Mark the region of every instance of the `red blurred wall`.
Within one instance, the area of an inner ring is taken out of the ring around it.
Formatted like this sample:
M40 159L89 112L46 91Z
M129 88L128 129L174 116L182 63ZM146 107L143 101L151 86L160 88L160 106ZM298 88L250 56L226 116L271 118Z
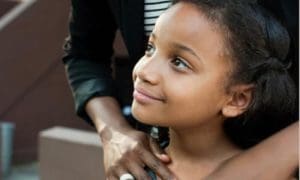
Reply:
M18 16L9 24L0 30L0 121L9 121L15 123L16 127L15 132L13 158L14 162L22 162L36 160L38 151L38 134L41 130L57 125L90 130L95 130L75 115L73 101L70 89L68 85L62 61L63 52L62 49L63 43L68 31L68 21L70 5L70 0L37 0ZM114 57L127 57L127 52L119 32L117 34L114 46L116 51ZM8 13L14 7L18 4L16 0L0 0L0 14Z
M69 0L38 0L28 8L9 24L0 30L0 52L1 56L0 61L0 121L10 121L16 124L14 144L13 158L15 162L20 162L36 160L38 148L37 145L38 133L43 129L57 125L86 129L92 129L85 123L76 117L73 108L73 102L68 84L66 79L63 65L61 60L62 54L62 45L68 29ZM12 6L4 6L5 2L1 0L0 5L2 12L9 12Z

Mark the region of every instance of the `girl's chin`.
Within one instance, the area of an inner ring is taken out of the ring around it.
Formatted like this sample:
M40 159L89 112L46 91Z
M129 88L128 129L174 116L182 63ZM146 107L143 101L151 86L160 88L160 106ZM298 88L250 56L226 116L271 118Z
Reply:
M161 126L159 121L156 121L156 117L155 119L154 117L149 115L150 116L148 116L144 114L140 114L133 111L132 110L132 114L135 119L141 123L148 125L155 126Z
M132 114L135 119L140 122L144 124L151 125L155 125L153 124L154 122L149 119L151 118L147 118L143 115L138 114L140 113L134 113L136 112L132 111Z
M154 112L154 110L142 107L140 107L137 105L133 104L131 109L133 117L140 122L144 124L155 126L162 126L163 122L164 124L164 119L160 119L163 117L157 113ZM164 126L166 126L165 123Z

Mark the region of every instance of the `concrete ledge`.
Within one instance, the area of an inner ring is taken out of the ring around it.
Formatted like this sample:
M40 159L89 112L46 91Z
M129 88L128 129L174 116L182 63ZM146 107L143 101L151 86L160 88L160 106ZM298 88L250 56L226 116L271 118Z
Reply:
M100 139L97 134L93 132L85 131L63 127L54 127L49 129L43 130L39 135L39 152L40 174L40 179L43 180L105 180L103 164L103 158L102 156L103 152L101 146Z

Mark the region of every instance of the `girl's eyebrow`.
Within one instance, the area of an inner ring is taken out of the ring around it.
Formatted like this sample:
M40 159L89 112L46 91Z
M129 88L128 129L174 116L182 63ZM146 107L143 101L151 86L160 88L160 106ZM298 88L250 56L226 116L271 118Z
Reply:
M184 45L179 43L173 42L172 45L175 49L179 49L180 50L185 51L191 54L195 57L200 61L202 62L201 58L190 48Z
M201 62L202 62L201 58L190 48L184 45L179 43L173 42L172 45L174 49L178 49L184 51L185 51L191 54L195 57ZM154 40L158 37L155 35L156 34L152 32L150 35L150 37L154 39Z

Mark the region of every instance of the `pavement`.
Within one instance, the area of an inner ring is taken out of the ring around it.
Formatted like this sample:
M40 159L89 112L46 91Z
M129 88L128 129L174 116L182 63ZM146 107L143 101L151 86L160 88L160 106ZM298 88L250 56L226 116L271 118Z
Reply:
M31 162L29 163L17 165L14 165L12 168L10 173L4 177L3 176L3 180L39 180L38 166L38 162Z

